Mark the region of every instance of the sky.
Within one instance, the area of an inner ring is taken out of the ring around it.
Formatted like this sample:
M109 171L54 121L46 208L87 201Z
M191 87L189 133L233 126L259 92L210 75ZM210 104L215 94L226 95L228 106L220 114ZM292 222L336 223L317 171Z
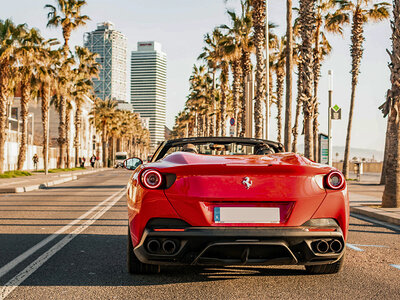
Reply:
M167 126L172 128L176 114L184 107L189 87L188 81L194 63L201 63L196 60L202 49L204 34L213 30L215 26L228 23L227 7L239 11L240 0L89 0L81 12L92 18L86 25L73 32L70 45L83 45L83 33L96 29L96 23L110 21L115 24L115 28L125 34L128 40L128 53L137 49L137 42L153 40L160 42L167 55ZM364 52L356 95L351 141L351 147L383 151L386 131L386 122L378 108L385 100L385 94L390 86L389 57L386 50L391 48L391 33L389 20L376 24L367 24L364 29L365 33ZM319 88L320 116L320 132L327 133L328 70L332 70L334 75L333 103L342 108L342 120L333 121L333 146L345 146L351 87L350 27L346 27L343 36L327 36L334 50L323 63ZM37 27L46 38L56 37L62 40L60 28L46 28L46 4L55 4L55 0L0 0L0 19L10 18L16 23L25 23L30 27ZM280 35L284 34L286 26L286 2L281 0L269 0L269 20L279 26L274 31ZM276 108L272 107L270 139L276 140ZM296 87L294 82L293 90L295 99ZM302 144L302 137L298 143ZM128 86L130 77L128 73Z

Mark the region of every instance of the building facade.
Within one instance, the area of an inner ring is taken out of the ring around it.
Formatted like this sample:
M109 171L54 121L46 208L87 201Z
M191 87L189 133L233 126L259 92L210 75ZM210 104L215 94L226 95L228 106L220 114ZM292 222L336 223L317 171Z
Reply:
M99 78L93 78L95 95L103 100L108 99L127 101L127 97L126 93L127 87L127 39L122 33L114 29L114 24L110 22L105 22L97 24L97 29L91 32L85 33L84 38L84 46L88 48L91 52L98 54L97 62L101 65Z
M150 132L151 142L152 151L159 143L165 140L164 131L166 120L166 96L167 74L167 60L166 55L161 48L161 44L154 41L138 42L137 51L131 52L131 102L135 112L139 113L142 119L148 118L148 127Z

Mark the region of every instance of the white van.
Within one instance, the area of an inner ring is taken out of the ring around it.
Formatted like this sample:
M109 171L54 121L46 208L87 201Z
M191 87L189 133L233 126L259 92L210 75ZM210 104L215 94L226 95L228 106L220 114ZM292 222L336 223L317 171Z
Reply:
M128 156L127 152L116 152L115 161L115 168L122 167L123 167L123 163L128 157Z

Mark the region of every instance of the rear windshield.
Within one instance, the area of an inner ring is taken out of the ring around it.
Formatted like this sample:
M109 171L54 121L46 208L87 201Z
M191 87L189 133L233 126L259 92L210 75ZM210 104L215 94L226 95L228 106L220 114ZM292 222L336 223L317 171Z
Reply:
M116 155L116 159L119 160L124 160L128 157L125 155Z
M263 155L275 153L274 149L265 144L253 144L229 143L196 143L190 144L184 143L186 144L176 145L171 147L161 153L158 159L160 159L172 153L179 151L210 155L251 155L256 154Z

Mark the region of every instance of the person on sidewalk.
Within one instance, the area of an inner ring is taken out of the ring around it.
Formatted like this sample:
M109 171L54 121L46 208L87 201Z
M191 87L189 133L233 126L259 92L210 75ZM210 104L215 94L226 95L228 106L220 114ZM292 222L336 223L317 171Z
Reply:
M94 153L90 159L90 163L92 168L96 167L95 166L96 160L96 155L95 157Z
M31 159L33 159L34 167L35 171L38 171L38 166L39 158L37 154L34 154L33 158Z
M81 168L84 168L86 159L84 158L86 157L82 157L81 164L80 163Z

